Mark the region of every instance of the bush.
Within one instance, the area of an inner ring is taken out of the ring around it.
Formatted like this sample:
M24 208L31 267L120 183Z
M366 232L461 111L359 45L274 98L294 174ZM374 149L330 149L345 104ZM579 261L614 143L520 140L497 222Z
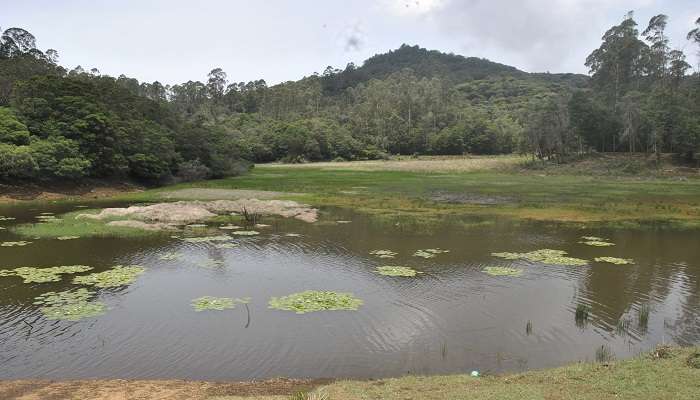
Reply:
M86 175L91 165L90 161L87 160L81 156L77 143L71 140L60 137L56 137L45 140L34 139L29 146L30 152L37 165L39 178L44 180L48 180L53 178L76 179Z
M198 159L187 161L178 164L177 170L178 169L177 177L182 181L187 182L194 181L203 180L207 178L211 175L211 170L206 166Z
M30 133L25 125L21 123L10 109L6 108L0 107L0 143L3 143L19 145L25 145L29 143Z
M28 146L18 146L0 143L0 179L10 180L31 178L35 176L38 170L38 166L31 154Z

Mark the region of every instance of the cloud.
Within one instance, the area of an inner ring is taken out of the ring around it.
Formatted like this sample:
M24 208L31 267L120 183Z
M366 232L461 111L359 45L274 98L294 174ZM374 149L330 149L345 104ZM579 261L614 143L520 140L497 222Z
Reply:
M383 7L393 14L402 16L407 15L415 16L427 14L433 12L442 7L446 0L383 0Z
M346 52L355 51L360 51L366 41L364 31L362 28L361 24L358 22L350 26L345 29L341 36L341 40L343 44L344 49Z
M395 0L390 3L397 13L400 3L412 10L412 16L418 15L430 21L446 36L457 42L465 53L495 57L499 60L516 63L523 68L535 71L569 69L574 65L581 65L586 53L596 47L602 34L614 23L621 20L626 12L653 4L655 0L549 0L545 1L539 0L422 0L413 7L411 0Z

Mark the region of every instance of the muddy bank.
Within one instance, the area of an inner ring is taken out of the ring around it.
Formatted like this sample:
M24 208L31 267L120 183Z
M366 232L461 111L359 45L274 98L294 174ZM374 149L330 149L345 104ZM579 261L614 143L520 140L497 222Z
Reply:
M45 201L59 200L71 198L84 199L100 199L113 197L125 193L145 191L146 187L130 182L110 182L84 181L77 183L45 184L47 185L28 184L18 185L0 184L0 203L32 200Z
M286 379L279 378L270 380L243 382L214 382L167 380L87 380L65 381L27 380L0 381L0 399L15 400L131 400L147 399L190 400L202 400L227 396L246 397L269 396L288 396L301 391L309 391L318 386L330 383L332 380L308 380Z

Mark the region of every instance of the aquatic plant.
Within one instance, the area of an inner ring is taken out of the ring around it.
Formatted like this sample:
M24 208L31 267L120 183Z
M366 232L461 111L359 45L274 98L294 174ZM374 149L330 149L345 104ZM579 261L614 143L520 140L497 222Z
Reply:
M37 305L41 305L40 310L47 319L54 320L62 320L77 321L86 318L95 317L104 314L106 307L103 303L89 300L94 296L94 292L88 290L84 288L74 290L70 290L59 292L48 292L36 297L33 304Z
M221 235L217 236L213 236L195 237L191 237L183 238L182 240L186 242L193 243L203 243L221 241L227 241L233 239L229 236L225 235Z
M597 262L611 263L612 264L621 265L634 264L634 261L631 259L627 259L612 257L596 257L594 260Z
M581 259L566 256L567 252L562 250L544 249L523 253L512 253L508 252L504 253L492 253L493 256L510 260L521 259L533 262L540 262L546 264L576 266L588 265L588 261Z
M650 312L651 310L649 305L647 304L643 304L639 307L638 312L638 326L642 331L646 331L648 328L649 318Z
M8 217L0 216L0 221L8 221L15 220L15 218L13 217Z
M160 260L168 261L172 261L179 260L183 257L183 254L178 252L166 252L168 253L161 254L159 257Z
M528 320L526 324L526 335L528 336L532 334L533 330L533 325L531 320Z
M339 220L335 222L338 224L348 224L352 222L353 221L345 220Z
M58 281L61 279L60 274L73 274L92 270L93 267L81 265L73 265L71 266L61 266L44 268L26 267L18 267L13 270L14 274L15 275L22 278L25 283L42 283Z
M600 347L596 349L595 358L596 356L596 361L600 363L607 363L613 361L614 361L615 357L613 352L608 345L601 345Z
M399 266L382 266L377 268L377 272L381 275L387 276L402 277L411 277L424 273L415 270L409 267Z
M280 310L293 311L298 314L302 314L310 312L330 310L357 310L363 303L363 301L354 297L351 293L340 293L329 291L321 291L310 290L292 294L282 297L272 297L269 302L269 308Z
M190 224L185 226L186 228L197 229L205 228L208 226L205 224Z
M288 237L300 237L301 235L302 234L294 233L287 233L283 236Z
M390 250L373 250L368 253L371 255L373 255L379 258L394 258L394 257L399 254L395 252Z
M196 265L203 268L215 268L220 267L225 265L224 261L220 260L217 260L209 258L209 259L204 260L197 263Z
M214 247L218 249L229 249L238 247L239 245L235 243L222 243L218 244L215 244Z
M427 249L417 250L413 255L413 256L427 259L436 257L436 255L445 253L449 253L449 250L445 250L438 248L434 248L436 249Z
M56 238L57 240L64 241L78 239L81 237L79 236L61 236Z
M222 311L227 309L231 309L235 308L236 304L246 304L250 302L250 298L242 298L244 299L236 298L220 298L209 296L204 296L199 298L192 300L192 305L196 312L211 310L215 310Z
M586 241L595 241L606 242L610 240L608 239L595 236L583 236L580 238Z
M606 247L615 246L615 244L613 243L602 241L582 241L578 243L584 244L589 246L600 247Z
M0 277L4 277L13 276L15 275L15 271L14 270L4 269L0 269Z
M494 266L490 266L484 268L483 272L488 274L492 276L503 276L518 277L522 275L523 271L522 269L503 267Z
M98 273L94 273L89 275L76 277L72 280L74 284L80 284L91 285L102 288L117 287L129 284L135 281L137 277L145 271L145 268L137 265L127 266L117 265L113 269Z
M576 308L575 315L576 326L583 327L587 324L589 316L590 311L590 307L588 305L582 304L578 304Z
M32 243L31 241L6 241L8 242L4 242L0 243L0 247L20 247L28 245Z
M34 218L42 220L48 220L55 219L57 218L53 215L39 215Z
M232 232L233 235L244 236L252 236L259 235L259 232L251 230L252 231L238 231Z
M254 227L259 228L266 228L272 226L268 224L264 224L258 223L254 225Z

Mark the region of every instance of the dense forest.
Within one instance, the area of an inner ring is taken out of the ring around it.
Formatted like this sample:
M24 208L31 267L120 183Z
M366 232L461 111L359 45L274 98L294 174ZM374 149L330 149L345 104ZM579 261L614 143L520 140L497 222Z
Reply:
M379 159L394 154L433 154L437 155L527 153L539 158L561 161L572 155L593 152L622 152L675 153L690 161L700 149L700 73L693 73L682 51L673 49L665 32L669 19L664 15L655 16L641 32L632 13L602 35L602 43L585 61L591 76L572 74L527 73L503 64L405 45L396 50L369 58L360 66L350 64L341 70L330 67L299 80L268 86L265 81L231 82L221 68L212 69L205 82L193 81L175 85L141 82L123 75L113 78L79 66L69 71L59 65L56 50L38 51L34 36L21 28L6 29L0 40L0 180L57 180L82 178L126 178L156 182L226 176L244 171L248 162ZM700 18L686 38L700 51Z

